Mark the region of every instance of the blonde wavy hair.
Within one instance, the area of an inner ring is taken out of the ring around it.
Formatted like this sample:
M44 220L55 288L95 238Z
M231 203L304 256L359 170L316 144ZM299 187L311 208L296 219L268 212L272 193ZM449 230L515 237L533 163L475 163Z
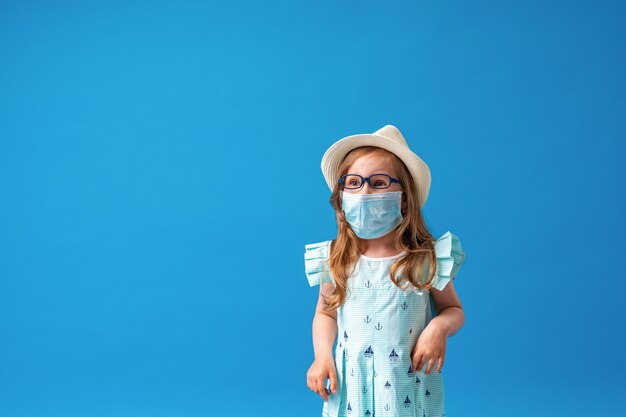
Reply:
M406 166L396 155L382 148L371 146L362 146L351 150L344 158L339 167L339 177L346 174L355 161L362 156L371 155L382 158L395 170L395 176L401 180L403 187L401 211L403 219L400 225L394 230L396 246L402 248L407 253L392 264L389 272L391 281L401 289L406 289L408 285L402 286L408 281L417 288L429 290L432 286L436 265L434 246L435 240L428 230L421 214L418 195L419 191ZM331 242L328 265L335 282L334 290L322 294L326 310L336 309L345 303L348 279L354 270L348 271L349 267L354 267L360 255L359 238L349 226L341 207L341 184L336 183L330 198L330 203L335 210L338 229L337 238Z

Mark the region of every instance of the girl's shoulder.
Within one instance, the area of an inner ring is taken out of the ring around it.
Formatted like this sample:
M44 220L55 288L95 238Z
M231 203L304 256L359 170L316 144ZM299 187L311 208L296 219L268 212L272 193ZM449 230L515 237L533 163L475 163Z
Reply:
M328 259L330 252L330 246L333 240L326 240L320 242L305 244L305 250L304 254L305 268L306 275L310 286L318 285L324 282L328 282L333 281L328 264Z

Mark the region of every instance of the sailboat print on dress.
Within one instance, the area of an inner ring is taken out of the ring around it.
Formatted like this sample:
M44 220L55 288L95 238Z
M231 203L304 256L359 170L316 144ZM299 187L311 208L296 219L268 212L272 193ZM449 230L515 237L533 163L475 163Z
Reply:
M395 351L395 349L392 349L392 351L389 356L390 361L397 361L399 357L399 356Z
M364 351L364 356L367 357L372 357L374 352L373 352L371 344L365 352Z
M408 396L406 396L406 398L404 402L404 406L406 407L410 407L411 403L411 402Z
M407 374L408 377L412 377L413 375L413 369L411 365L410 365L408 369Z
M348 338L347 331L344 330L344 341L347 342Z
M390 385L389 381L387 381L384 386L385 389L390 389L391 387L391 383Z

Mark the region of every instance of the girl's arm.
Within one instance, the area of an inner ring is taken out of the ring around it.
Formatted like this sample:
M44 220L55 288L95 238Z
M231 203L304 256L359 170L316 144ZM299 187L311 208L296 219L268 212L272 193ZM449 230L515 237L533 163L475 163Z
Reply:
M450 280L446 285L442 291L432 288L430 290L436 305L437 316L432 319L431 322L435 321L443 326L446 331L447 336L452 336L461 328L464 322L464 312L462 308L461 303L453 285L453 280Z
M314 350L315 358L328 357L329 355L332 359L332 348L334 344L337 333L337 314L336 310L328 311L323 310L324 302L322 296L330 294L334 288L332 282L324 282L320 284L320 292L313 321L312 329Z

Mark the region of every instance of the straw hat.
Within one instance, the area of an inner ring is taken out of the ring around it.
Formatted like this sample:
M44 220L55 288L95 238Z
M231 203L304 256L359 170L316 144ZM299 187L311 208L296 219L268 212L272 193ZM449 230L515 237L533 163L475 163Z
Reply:
M423 207L428 197L431 180L430 170L420 157L410 150L401 132L394 125L387 125L371 134L358 134L345 137L331 145L326 151L322 158L321 164L321 168L327 184L332 191L338 180L339 166L345 155L353 149L362 146L376 146L387 150L393 153L401 159L407 167L414 181L417 185L419 193L420 207Z

